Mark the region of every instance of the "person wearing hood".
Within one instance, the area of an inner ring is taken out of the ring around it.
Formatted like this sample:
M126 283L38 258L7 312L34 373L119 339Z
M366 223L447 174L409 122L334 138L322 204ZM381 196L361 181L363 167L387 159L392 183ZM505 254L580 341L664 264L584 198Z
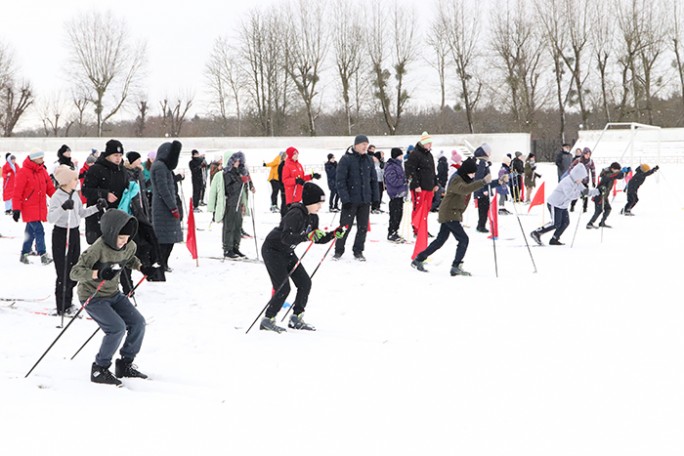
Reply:
M8 152L5 156L6 162L2 168L3 190L3 197L5 213L7 215L12 215L12 201L17 173L21 167L16 162L16 156Z
M357 135L354 140L354 145L347 148L346 152L341 158L338 164L336 176L336 185L342 205L340 217L340 225L351 227L356 220L356 230L357 230L353 248L354 258L359 261L367 261L363 254L368 227L371 203L379 200L376 171L372 160L368 155L369 139L364 135ZM344 253L346 241L351 230L347 230L342 238L336 241L333 259L338 261Z
M124 152L123 145L118 140L112 139L106 143L105 150L85 174L81 193L86 197L86 205L91 206L97 204L99 199L105 199L109 209L117 208L120 200L128 186L128 174L123 166ZM85 222L86 234L86 240L89 245L93 244L101 235L99 223L101 215L97 214L87 218Z
M298 150L293 147L288 147L285 152L286 158L282 169L281 178L284 188L285 199L286 207L293 203L302 201L302 192L304 183L313 179L320 179L321 175L317 173L305 174L303 167L298 160L299 154Z
M548 245L565 245L560 242L560 237L569 225L569 213L568 208L572 200L584 195L595 196L600 192L596 189L588 190L583 181L587 176L587 169L583 166L575 166L567 176L562 179L547 200L547 207L551 216L551 220L546 224L530 233L531 238L539 245L543 245L541 239L541 235L550 231L555 230L551 239Z
M641 164L637 168L633 176L629 181L626 188L627 198L627 203L620 213L627 216L633 216L631 209L638 203L639 199L637 193L639 188L644 182L646 178L659 170L659 166L657 165L652 168L647 164Z
M477 168L476 159L468 158L462 164L458 171L452 175L447 185L445 196L440 206L438 220L440 224L440 229L437 236L426 249L418 253L411 263L412 267L423 272L428 272L423 263L434 253L441 248L452 234L458 243L455 256L450 269L450 276L468 276L472 275L461 267L466 253L469 242L469 238L462 226L463 214L467 208L473 191L491 183L492 179L491 174L484 175L482 179L474 179Z
M182 144L178 141L161 143L157 151L156 158L151 168L152 198L152 222L160 247L161 263L166 273L171 271L168 260L175 244L184 240L181 225L181 214L176 193L176 179L173 172L178 165Z
M241 238L241 232L243 220L243 214L245 210L245 201L242 194L246 191L245 186L253 193L256 191L246 167L246 162L244 152L238 151L230 156L223 171L223 179L225 195L225 210L223 220L223 229L222 238L224 257L233 260L246 259L246 256L239 249Z
M55 192L54 185L48 174L44 165L44 152L33 152L23 161L23 167L17 173L12 202L14 222L18 222L20 217L26 223L24 240L20 256L20 261L25 264L29 263L27 256L31 251L32 245L35 240L37 252L41 259L42 264L47 265L53 261L47 254L44 229L42 222L47 221L47 208L46 197L51 197Z
M102 234L90 247L83 252L70 272L70 279L78 283L77 290L79 301L83 304L91 298L85 309L91 318L98 324L104 335L100 348L91 367L91 382L120 386L122 377L147 378L145 374L139 372L133 362L141 348L145 332L145 320L137 309L119 289L120 281L120 271L125 267L143 272L151 282L163 280L163 274L159 267L143 266L135 256L136 244L131 239L136 233L138 224L135 218L118 209L110 209L102 215L100 223ZM116 360L114 376L109 370L114 355L125 335L124 343L119 352L121 357Z
M191 159L189 162L189 168L191 172L191 180L193 192L192 198L194 210L199 212L199 207L202 202L202 197L204 193L205 184L204 170L208 166L204 156L196 150L192 150Z
M488 218L488 214L490 203L490 186L485 186L476 190L473 194L477 202L478 212L478 218L477 231L483 233L489 232L486 226ZM490 174L490 168L491 164L490 159L492 151L490 144L484 143L476 149L473 155L477 162L477 168L475 176L475 180L483 179L486 175Z

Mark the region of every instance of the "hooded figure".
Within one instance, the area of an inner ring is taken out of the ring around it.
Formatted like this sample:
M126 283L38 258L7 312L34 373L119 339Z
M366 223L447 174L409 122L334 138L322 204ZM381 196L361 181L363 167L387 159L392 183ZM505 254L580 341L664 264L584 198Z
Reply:
M173 170L178 166L182 145L178 140L171 143L166 142L159 146L156 158L151 168L152 196L152 223L160 245L162 265L168 272L168 258L175 243L182 242L183 236L180 220L180 210L176 196L176 188Z

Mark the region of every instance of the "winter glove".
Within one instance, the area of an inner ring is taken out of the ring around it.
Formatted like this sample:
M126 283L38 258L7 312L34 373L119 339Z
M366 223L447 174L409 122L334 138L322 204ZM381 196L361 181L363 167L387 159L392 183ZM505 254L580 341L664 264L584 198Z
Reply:
M655 172L659 170L659 165L656 165L653 169L654 173Z
M13 211L13 215L12 217L15 222L18 222L20 217L20 210L15 210Z
M314 173L316 172L312 173L312 178L315 179L320 179L321 177L322 176L318 173Z
M340 226L334 230L334 235L336 239L341 239L345 234L347 228L344 226Z
M318 241L326 235L327 234L323 231L319 229L314 229L316 230L313 230L307 235L308 239L315 242Z
M596 188L592 188L594 189L589 190L587 194L588 196L593 198L594 197L599 195L600 193L600 191Z
M296 184L300 185L304 185L305 183L304 179L300 178L302 177L297 177L295 180Z
M543 176L541 174L537 173L535 173L535 175L537 178L541 178Z
M242 176L241 177L242 184L247 183L251 180L250 176L246 175Z
M580 196L583 198L587 196L589 192L588 188L585 188L581 191Z
M164 272L162 268L158 266L142 266L140 270L147 278L148 281L153 282L161 282L165 281L165 277Z
M108 205L107 201L103 198L99 198L96 203L97 208L101 211L105 211L107 209Z
M175 219L180 220L180 214L178 209L177 208L173 208L170 212L171 212L171 214Z
M625 174L629 173L631 171L631 167L626 167L628 166L621 168L621 172Z
M70 198L64 202L61 206L62 209L67 210L72 210L74 207L74 200Z
M264 160L263 165L263 167L267 167L267 165Z
M118 264L102 263L98 269L98 273L97 275L98 279L103 280L111 280L115 278L121 269Z
M486 174L483 179L485 183L486 184L487 184L491 183L492 179L492 178L491 174Z

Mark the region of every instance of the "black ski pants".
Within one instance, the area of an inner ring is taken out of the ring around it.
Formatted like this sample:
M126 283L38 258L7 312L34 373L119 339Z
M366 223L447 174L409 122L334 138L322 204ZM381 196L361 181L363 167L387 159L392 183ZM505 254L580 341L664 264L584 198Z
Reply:
M489 195L482 195L477 197L478 209L478 220L477 229L482 230L486 229L486 225L488 218L488 213L490 205Z
M364 251L365 243L369 220L370 208L370 204L366 203L358 204L348 203L342 205L340 220L340 226L349 226L342 238L337 240L335 246L335 252L339 257L344 253L346 241L349 236L352 225L356 219L356 236L352 250L354 254L359 254Z
M391 235L399 230L400 225L403 214L404 199L401 197L397 197L395 198L391 198L389 202L389 220L388 235Z
M288 274L297 288L297 292L295 300L293 304L293 311L294 315L299 315L305 310L312 284L311 280L303 265L300 263L294 271L290 274L292 270L298 262L298 257L292 252L285 252L271 248L266 242L262 247L262 256L270 278L271 280L274 293L268 304L265 314L266 318L274 318L278 313L290 292L291 288L289 283Z
M72 305L73 289L76 283L69 278L71 269L76 263L80 255L80 234L78 226L70 229L69 228L68 255L66 251L67 229L55 226L52 232L52 255L56 272L55 290L56 306L57 312L61 314Z

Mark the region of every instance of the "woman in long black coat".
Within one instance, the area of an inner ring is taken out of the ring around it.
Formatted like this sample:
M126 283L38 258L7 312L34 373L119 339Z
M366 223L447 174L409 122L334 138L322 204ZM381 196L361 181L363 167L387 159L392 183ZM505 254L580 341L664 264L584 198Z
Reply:
M173 170L177 167L182 147L178 140L171 143L164 143L158 147L156 159L151 168L152 195L152 221L160 247L162 265L167 273L171 271L168 265L168 259L175 243L182 242L183 238L180 220L181 216L176 197L174 175Z

